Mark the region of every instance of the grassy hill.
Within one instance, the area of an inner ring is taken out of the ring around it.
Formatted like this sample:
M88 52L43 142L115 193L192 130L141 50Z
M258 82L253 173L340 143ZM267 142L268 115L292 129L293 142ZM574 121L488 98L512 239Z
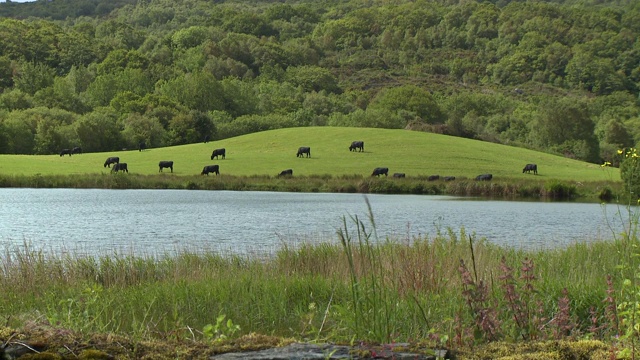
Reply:
M174 160L174 176L198 175L205 165L219 164L221 173L240 176L263 175L277 175L281 170L292 168L295 176L329 174L334 176L355 175L369 176L375 167L388 167L390 174L401 171L409 177L434 175L464 177L473 177L482 173L492 173L495 178L531 179L533 175L521 174L525 163L537 163L539 174L536 179L553 179L571 181L619 181L619 170L525 149L461 138L422 132L399 130L356 128L307 127L281 129L255 133L219 141L145 150L141 152L135 150L104 153L87 153L73 156L45 155L0 155L0 175L33 175L38 174L65 175L99 174L110 172L102 166L108 156L119 156L122 162L127 162L131 173L150 175L158 173L158 161L165 160ZM353 140L365 141L365 152L349 152L348 147ZM297 158L296 153L299 146L311 146L311 158ZM209 159L214 148L226 148L226 159Z

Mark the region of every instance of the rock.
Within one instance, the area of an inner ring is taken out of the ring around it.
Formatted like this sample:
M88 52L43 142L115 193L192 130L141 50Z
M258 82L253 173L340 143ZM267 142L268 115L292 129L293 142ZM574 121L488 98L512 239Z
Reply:
M228 353L211 356L209 360L233 360L237 359L260 360L303 360L326 359L336 360L343 359L383 359L406 360L436 360L436 354L440 360L449 358L449 352L446 350L435 350L433 356L426 355L401 351L395 351L392 347L378 346L374 347L370 346L355 346L355 347L326 344L316 344L295 343L282 347L250 352Z

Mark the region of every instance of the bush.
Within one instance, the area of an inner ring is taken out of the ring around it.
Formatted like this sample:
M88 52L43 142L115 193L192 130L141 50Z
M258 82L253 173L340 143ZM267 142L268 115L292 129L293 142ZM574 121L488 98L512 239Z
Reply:
M569 199L577 196L577 189L575 185L565 184L557 181L553 181L546 185L545 189L548 197L556 200Z
M637 149L633 148L628 148L623 150L619 150L618 153L621 157L620 170L620 175L624 185L625 194L629 194L632 198L636 199L640 197L640 163L638 159Z

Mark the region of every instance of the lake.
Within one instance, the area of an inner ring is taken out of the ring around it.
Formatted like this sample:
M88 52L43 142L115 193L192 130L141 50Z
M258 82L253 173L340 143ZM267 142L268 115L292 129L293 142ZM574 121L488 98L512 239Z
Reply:
M174 190L40 189L0 188L0 244L10 248L24 246L53 253L160 255L184 251L212 250L228 253L269 255L286 244L294 246L307 242L339 242L335 232L344 226L344 218L350 232L355 230L355 218L360 219L368 230L372 230L366 198L370 203L378 239L390 238L400 241L408 241L419 236L432 236L451 230L459 235L461 230L500 245L529 249L538 249L567 246L572 243L614 239L613 234L623 230L628 214L625 206L566 202L491 201L447 196L260 192Z

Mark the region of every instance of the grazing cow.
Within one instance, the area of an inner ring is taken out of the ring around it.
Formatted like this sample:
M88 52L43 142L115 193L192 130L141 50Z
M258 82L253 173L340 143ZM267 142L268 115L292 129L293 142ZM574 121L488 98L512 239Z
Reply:
M201 175L207 175L207 177L209 173L214 173L217 175L219 175L219 165L209 165L204 167L201 173Z
M442 179L444 179L444 181L451 181L455 180L455 176L446 176Z
M405 173L394 173L393 176L395 178L405 178Z
M211 157L211 159L212 161L215 157L217 160L218 156L221 156L223 160L224 158L225 160L226 152L225 148L220 148L222 149L217 149L213 150Z
M298 150L297 155L295 156L300 157L304 157L305 153L307 156L305 157L310 157L310 147L300 147Z
M205 135L204 138L204 143L208 143L210 140L210 135Z
M287 169L282 171L281 171L277 177L289 177L293 175L293 170L291 169Z
M370 175L373 176L378 176L383 175L388 176L388 168L384 167L378 167L374 169L372 174Z
M488 181L492 180L492 174L481 174L476 177L475 180L480 181Z
M430 175L427 180L430 181L435 181L440 179L440 176L438 175Z
M525 172L530 173L532 170L534 174L537 174L537 165L535 164L526 164L522 172L525 173Z
M139 151L142 151L146 149L146 143L144 142L140 142L138 145Z
M362 141L353 141L349 147L350 152L351 151L356 151L354 150L359 149L360 153L364 151L364 142Z
M159 164L159 172L162 172L162 169L165 168L170 168L172 173L173 171L173 161L160 161Z
M104 167L110 167L111 164L115 164L119 163L119 157L110 157L108 158L107 158L104 164Z
M127 163L116 163L111 170L111 172L115 172L117 173L119 171L125 172L126 170L127 174L129 172L128 170Z
M80 147L74 147L71 151L72 154L82 154L82 148Z
M60 155L61 157L65 155L69 155L70 156L72 155L72 151L69 149L63 149L62 151L61 149Z

